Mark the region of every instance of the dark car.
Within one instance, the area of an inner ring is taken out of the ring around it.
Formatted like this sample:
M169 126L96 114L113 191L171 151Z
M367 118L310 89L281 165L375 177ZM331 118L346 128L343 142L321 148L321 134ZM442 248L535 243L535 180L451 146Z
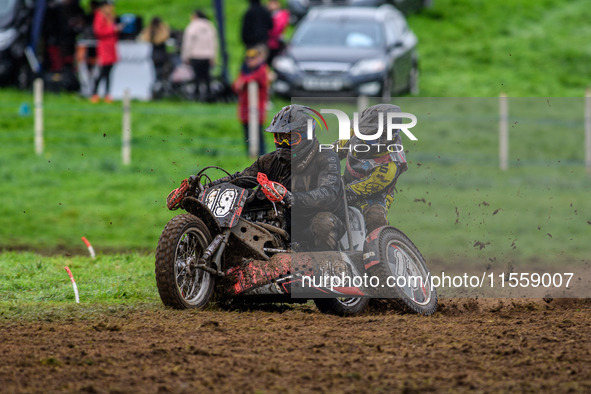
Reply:
M14 83L17 78L20 78L20 71L28 71L28 66L24 55L25 49L29 39L34 9L34 0L2 0L0 3L0 83Z
M428 7L432 5L433 0L288 0L287 4L290 11L292 25L296 23L304 17L309 10L315 7L322 6L362 6L377 7L386 4L391 4L404 13L409 14L418 11L424 7Z
M386 99L401 92L418 93L418 69L417 38L409 28L401 12L388 4L378 8L346 7L317 8L311 11L297 28L291 41L284 52L274 60L273 64L277 77L273 85L274 91L283 96L360 96L381 96Z

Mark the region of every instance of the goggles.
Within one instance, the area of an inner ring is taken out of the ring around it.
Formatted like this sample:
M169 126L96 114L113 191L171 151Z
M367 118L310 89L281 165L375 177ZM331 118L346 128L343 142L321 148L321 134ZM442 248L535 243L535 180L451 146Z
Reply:
M301 134L296 132L292 132L290 133L274 133L274 140L277 145L280 146L284 145L289 146L295 146L297 145L301 142L303 138Z

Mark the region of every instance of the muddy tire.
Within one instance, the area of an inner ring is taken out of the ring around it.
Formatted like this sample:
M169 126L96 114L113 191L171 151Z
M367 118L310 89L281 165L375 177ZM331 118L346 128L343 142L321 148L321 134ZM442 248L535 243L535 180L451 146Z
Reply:
M437 308L437 294L435 288L431 289L430 282L430 274L424 259L420 252L408 237L398 229L391 227L385 229L380 233L379 246L379 263L367 269L368 276L377 276L382 284L387 283L385 287L380 287L377 296L381 298L388 298L395 308L402 312L429 315L433 314ZM396 279L390 282L386 282L387 278Z
M321 299L315 299L314 301L318 309L323 313L341 316L351 316L360 314L364 312L369 302L369 298L323 298Z
M200 269L188 270L190 264L196 262L201 256L212 239L209 230L199 218L190 214L182 214L171 219L164 229L160 237L156 251L155 272L158 291L161 299L165 306L177 309L202 308L209 302L215 283L215 276Z

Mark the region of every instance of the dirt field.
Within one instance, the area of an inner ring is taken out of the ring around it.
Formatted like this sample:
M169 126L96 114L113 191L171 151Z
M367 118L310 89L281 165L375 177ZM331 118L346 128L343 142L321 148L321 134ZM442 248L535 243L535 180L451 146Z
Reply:
M555 300L548 304L543 301L480 300L446 300L434 316L424 317L377 310L361 317L345 318L323 315L310 305L268 307L249 312L152 310L145 312L118 312L105 315L96 321L80 319L26 323L2 321L0 328L0 391L5 392L302 392L318 391L339 392L497 391L554 392L591 392L591 302Z

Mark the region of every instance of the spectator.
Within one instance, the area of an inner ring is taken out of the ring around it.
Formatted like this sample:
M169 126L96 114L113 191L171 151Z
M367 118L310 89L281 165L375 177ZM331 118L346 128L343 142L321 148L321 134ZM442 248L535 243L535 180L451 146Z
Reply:
M59 10L60 18L60 49L64 64L69 70L73 70L74 57L76 46L76 41L79 34L83 32L85 21L85 14L80 4L80 0L63 0L60 4Z
M183 62L190 64L194 72L196 85L199 91L199 100L212 100L210 84L210 67L215 66L215 60L217 56L218 46L216 30L213 25L202 11L196 9L191 16L191 21L185 30L183 35L181 53L181 58ZM206 97L202 96L201 83L205 83Z
M46 21L43 25L43 36L45 40L46 62L46 66L50 72L54 72L61 71L63 67L63 60L60 53L59 41L60 39L60 25L58 4L54 2L49 2L46 9L45 14Z
M152 44L152 59L156 74L156 82L161 83L164 78L166 66L168 62L168 55L166 49L166 42L170 36L170 31L169 26L158 17L153 17L148 27L144 28L140 34L139 39L142 41L148 42Z
M272 17L273 26L269 33L268 43L269 53L267 64L271 65L274 58L282 51L285 46L282 36L289 23L290 15L289 11L281 8L281 4L279 0L269 0L267 7Z
M115 13L113 0L108 0L101 3L100 7L95 12L93 27L94 34L97 40L97 60L100 68L100 72L95 84L91 101L96 104L99 100L98 90L100 82L104 79L105 83L105 94L104 101L108 103L112 102L110 94L110 74L113 66L117 61L117 56L116 47L118 36L118 32L122 29L122 25L115 25Z
M247 50L244 63L243 63L240 74L234 83L233 87L238 96L238 116L240 121L243 125L247 152L248 150L249 128L249 117L248 84L254 81L258 86L259 135L259 156L265 154L265 146L262 131L262 126L265 122L266 114L266 105L268 97L269 76L267 66L265 62L266 54L265 46L261 45Z
M261 44L266 46L269 38L269 32L273 27L273 23L271 15L267 9L260 4L260 0L249 0L250 6L244 16L242 22L242 28L241 33L242 41L246 48L251 48Z

